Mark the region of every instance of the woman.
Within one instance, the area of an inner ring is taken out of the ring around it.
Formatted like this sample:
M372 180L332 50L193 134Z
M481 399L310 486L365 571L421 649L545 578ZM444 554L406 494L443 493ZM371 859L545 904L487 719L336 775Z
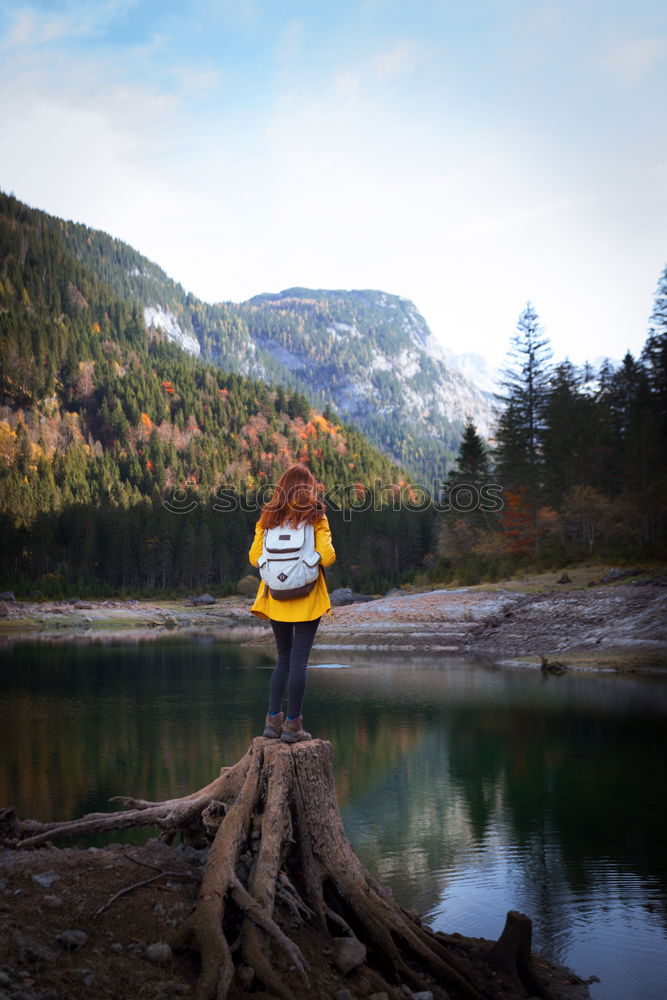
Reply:
M302 708L306 685L306 673L309 656L321 616L330 612L330 601L323 568L333 564L336 558L324 504L318 493L318 483L309 469L301 464L294 464L284 472L270 501L263 507L249 555L249 562L256 567L262 555L265 531L285 524L295 528L304 523L313 525L315 548L320 556L319 571L313 589L304 596L281 600L273 597L265 583L261 581L251 613L270 621L276 642L277 660L270 682L269 705L263 736L280 739L287 744L312 738L303 728ZM288 700L286 720L281 708L286 688Z

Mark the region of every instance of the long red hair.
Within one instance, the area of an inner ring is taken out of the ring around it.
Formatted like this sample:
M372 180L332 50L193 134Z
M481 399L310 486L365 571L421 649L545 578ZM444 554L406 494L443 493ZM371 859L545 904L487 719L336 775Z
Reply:
M266 530L288 523L294 527L303 522L313 523L321 519L325 514L325 505L318 492L321 488L312 472L304 464L294 464L283 473L270 500L263 506L259 524Z

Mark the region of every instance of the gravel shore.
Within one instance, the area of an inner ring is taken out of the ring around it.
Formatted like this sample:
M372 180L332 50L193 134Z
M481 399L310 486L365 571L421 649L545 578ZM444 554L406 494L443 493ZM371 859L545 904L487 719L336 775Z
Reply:
M667 670L667 587L652 582L641 586L621 581L616 584L567 588L550 587L531 592L521 585L440 589L409 593L400 591L372 600L334 608L331 617L324 616L315 645L321 649L376 649L479 654L497 662L557 669L564 667L642 671ZM222 640L262 645L273 642L268 626L249 614L249 599L230 597L197 606L188 601L148 601L128 600L34 602L0 601L0 647L30 637L50 641L111 641L118 638L143 640L171 633L209 633Z
M318 645L334 648L378 648L483 654L496 661L541 666L545 664L597 668L639 670L667 669L667 588L650 585L639 587L627 583L580 590L527 593L498 589L465 588L386 597L380 600L336 609L331 621L323 623L318 634Z

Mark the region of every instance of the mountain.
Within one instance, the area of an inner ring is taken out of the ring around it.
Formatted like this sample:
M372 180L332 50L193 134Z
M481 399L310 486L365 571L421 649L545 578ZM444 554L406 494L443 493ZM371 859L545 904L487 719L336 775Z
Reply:
M438 344L412 301L380 291L338 291L292 288L276 294L260 294L243 303L205 303L188 293L156 265L123 242L79 224L55 220L64 239L77 260L123 300L141 302L146 325L196 355L226 370L297 390L320 408L327 407L359 427L375 446L423 481L444 477L447 464L455 457L466 418L471 416L481 434L488 437L492 426L492 379L480 359L473 364L469 355L463 371L460 360ZM487 383L481 388L474 382L476 375Z
M489 397L499 392L502 375L499 369L490 368L486 358L475 352L466 352L458 354L448 348L444 348L445 359L449 366L460 372L465 378Z
M0 582L27 590L38 579L43 594L139 588L234 587L247 568L247 551L259 503L257 490L276 481L287 464L304 460L327 487L348 487L357 496L376 483L409 489L404 472L370 444L358 429L311 405L302 393L204 363L198 323L206 321L208 307L189 298L153 265L108 237L55 219L0 193L0 538ZM337 543L340 558L333 575L334 584L378 589L400 581L430 549L428 518L397 509L365 509L358 519L333 505L330 518L348 521ZM238 310L219 307L207 329L219 348L225 338L238 369L259 353ZM135 295L138 287L152 303L142 306ZM84 242L86 252L74 252Z
M335 291L292 288L275 295L261 294L238 306L253 342L276 362L284 365L300 385L313 387L349 419L359 426L373 443L414 475L429 480L445 475L445 462L456 454L465 417L471 415L481 433L488 435L492 419L490 398L451 365L412 301L380 291Z

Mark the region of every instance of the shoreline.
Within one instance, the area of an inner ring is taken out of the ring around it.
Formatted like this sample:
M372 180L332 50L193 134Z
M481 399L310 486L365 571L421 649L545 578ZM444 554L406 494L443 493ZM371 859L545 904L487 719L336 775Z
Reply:
M168 846L156 837L142 845L118 843L102 847L58 847L50 844L31 851L4 847L0 855L0 935L5 943L2 988L20 991L34 985L40 992L29 995L63 999L88 994L92 990L122 999L156 995L167 1000L192 995L199 969L188 953L173 952L167 943L196 901L207 849ZM279 920L287 926L308 959L314 979L307 993L314 1000L331 1000L339 990L349 990L349 998L370 995L359 973L342 974L330 961L331 948L325 952L307 924L294 935L293 915L280 913ZM590 1000L589 984L600 980L594 975L585 979L571 969L534 953L535 964L554 1000ZM481 938L442 933L472 965L485 965L483 955L494 943ZM501 995L508 1000L519 1000L526 992L519 986ZM504 914L498 913L498 934L502 929Z
M331 619L323 616L314 649L471 654L502 666L560 671L568 669L654 673L667 672L667 588L656 583L638 586L625 582L587 587L535 589L527 581L521 589L517 584L433 589L416 592L399 591L368 601L333 607ZM206 636L213 640L235 642L260 647L273 645L269 626L249 614L250 598L225 597L203 606L184 600L138 600L0 601L0 650L31 639L46 642L83 642L143 641L171 636Z

